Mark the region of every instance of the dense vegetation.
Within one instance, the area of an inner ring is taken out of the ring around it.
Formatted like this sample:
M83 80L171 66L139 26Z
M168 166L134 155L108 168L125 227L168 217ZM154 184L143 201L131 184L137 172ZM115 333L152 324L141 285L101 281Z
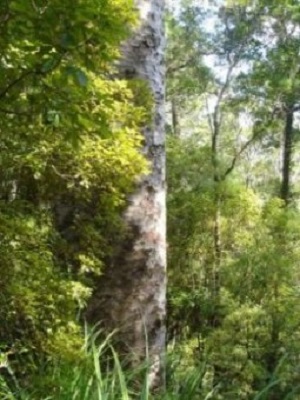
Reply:
M214 388L214 399L243 399L264 398L268 399L299 398L299 264L300 217L297 179L300 173L296 163L298 148L299 60L299 1L280 2L264 1L246 5L240 4L228 8L211 4L205 8L188 3L177 13L168 17L169 43L168 62L169 74L168 97L172 115L168 153L169 189L168 211L169 219L169 335L188 366L204 368L203 396ZM268 389L263 397L257 397L259 392L272 383L274 387Z
M299 160L300 63L300 4L298 0L246 2L210 2L207 6L186 0L169 8L166 17L168 44L166 51L167 78L168 252L169 275L168 298L168 337L167 390L153 398L185 400L259 400L300 399L300 290L300 261ZM142 144L141 127L149 123L152 100L143 82L118 78L117 67L120 45L139 21L130 0L51 0L47 2L13 0L0 3L0 269L0 398L28 400L150 399L146 364L138 371L124 371L109 339L99 347L94 329L85 324L84 311L98 277L107 267L124 234L122 212L139 176L147 171L148 165L140 151Z
M142 99L135 100L134 92L139 90L140 83L130 83L113 77L116 73L114 64L119 54L120 41L126 38L129 29L137 22L130 0L75 1L51 1L46 4L17 0L1 3L0 26L0 119L1 145L0 235L1 295L0 332L1 358L4 368L8 359L19 380L34 372L36 362L49 362L57 357L78 362L81 356L83 339L80 317L92 288L94 277L100 274L104 260L108 258L121 233L121 212L125 196L131 189L137 175L146 169L146 164L138 150L141 142L140 127L146 117Z

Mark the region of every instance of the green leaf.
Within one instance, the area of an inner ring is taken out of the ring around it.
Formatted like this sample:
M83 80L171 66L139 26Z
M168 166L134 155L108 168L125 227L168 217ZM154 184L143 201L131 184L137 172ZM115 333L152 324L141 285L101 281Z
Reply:
M55 57L48 59L45 61L41 68L41 72L44 73L48 73L54 69L57 65L59 62L59 58L57 54Z
M81 70L78 69L75 73L76 80L79 85L83 87L86 87L88 83L88 78L86 74Z
M85 72L81 69L77 67L69 65L69 66L66 67L65 72L68 75L72 76L72 79L73 77L75 83L82 87L86 87L88 83L88 78Z

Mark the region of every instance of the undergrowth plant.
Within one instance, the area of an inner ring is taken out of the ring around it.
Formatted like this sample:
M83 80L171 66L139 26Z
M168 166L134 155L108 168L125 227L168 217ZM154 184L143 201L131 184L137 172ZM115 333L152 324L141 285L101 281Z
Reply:
M205 364L188 368L178 354L170 354L167 366L167 385L164 391L154 394L150 391L148 379L148 366L146 362L140 368L133 370L126 369L112 345L113 341L112 334L99 344L97 344L98 334L87 336L83 350L85 354L84 358L79 357L77 362L67 363L62 359L50 365L36 365L37 373L26 386L20 384L14 374L7 359L3 355L1 359L0 388L0 400L156 400L215 400L222 399L222 386L218 384L208 389L209 370ZM270 393L281 383L274 372L266 387L254 396L252 400L269 400ZM299 387L295 387L292 391L281 400L294 400L299 399ZM286 361L282 360L278 368Z

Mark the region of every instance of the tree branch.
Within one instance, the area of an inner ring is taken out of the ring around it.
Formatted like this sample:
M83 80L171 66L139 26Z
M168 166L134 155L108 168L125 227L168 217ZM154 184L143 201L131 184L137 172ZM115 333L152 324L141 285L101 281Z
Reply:
M33 74L37 71L31 70L30 71L26 71L13 81L4 89L0 92L0 99L6 96L7 93L15 86L28 76Z
M39 75L46 75L53 71L59 66L61 62L63 57L67 52L66 52L62 54L57 53L58 57L56 61L51 68L47 71L46 72L42 70L43 66L38 66L34 69L27 71L26 71L13 81L4 89L0 92L0 100L4 97L5 97L8 92L15 86L19 83L21 82L27 77L34 74Z
M236 154L233 158L231 164L222 176L222 180L224 181L229 174L233 171L237 162L240 157L249 146L260 136L264 129L264 127L260 128L262 129L256 131L249 140L245 142L245 143ZM273 111L269 122L272 122L274 118L275 114L274 109Z
M233 158L231 164L227 169L223 175L222 177L222 181L224 181L229 174L233 171L238 160L243 153L256 139L259 135L258 133L255 133L249 140L245 142L245 143L236 154Z

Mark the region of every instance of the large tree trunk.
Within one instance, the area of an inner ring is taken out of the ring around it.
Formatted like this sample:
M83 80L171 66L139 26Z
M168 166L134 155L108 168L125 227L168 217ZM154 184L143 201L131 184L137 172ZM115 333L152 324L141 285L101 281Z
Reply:
M88 320L93 323L101 321L107 331L118 330L117 336L122 344L121 349L134 365L143 361L148 357L151 366L149 376L151 388L162 386L164 378L164 356L166 329L165 325L166 303L166 222L165 187L164 78L163 53L164 47L163 18L164 0L135 0L140 13L142 23L131 39L123 46L123 59L120 65L120 74L128 78L142 79L149 83L155 102L152 123L144 129L145 145L144 151L151 164L151 173L141 181L136 191L131 197L124 217L128 232L127 238L118 254L101 279L87 311Z

